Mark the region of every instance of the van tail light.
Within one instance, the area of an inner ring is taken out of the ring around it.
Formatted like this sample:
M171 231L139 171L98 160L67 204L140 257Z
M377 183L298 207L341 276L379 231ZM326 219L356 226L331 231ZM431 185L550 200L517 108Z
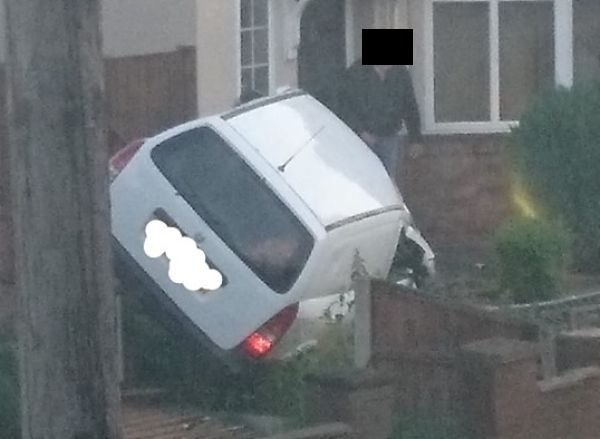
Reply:
M241 345L241 350L247 355L253 358L261 358L268 354L290 328L297 316L299 307L298 302L285 308L273 317L244 340Z
M146 140L145 138L141 138L133 141L129 143L115 154L112 157L109 161L109 170L110 180L113 181L131 160L134 156L137 151L139 150Z

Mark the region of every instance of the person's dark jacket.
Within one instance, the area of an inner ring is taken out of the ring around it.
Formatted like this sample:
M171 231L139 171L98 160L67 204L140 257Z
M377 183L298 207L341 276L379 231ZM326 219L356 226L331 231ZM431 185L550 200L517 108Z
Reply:
M383 81L372 66L364 65L359 61L347 70L341 83L338 99L338 116L358 134L366 131L378 137L386 137L396 134L405 124L411 143L422 141L419 112L409 71L405 66L392 66L386 73Z

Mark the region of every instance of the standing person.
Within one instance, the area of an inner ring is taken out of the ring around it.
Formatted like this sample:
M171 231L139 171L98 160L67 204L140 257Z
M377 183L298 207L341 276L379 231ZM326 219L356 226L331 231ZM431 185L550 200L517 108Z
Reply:
M382 65L363 65L361 60L347 69L339 95L338 114L371 148L380 159L394 182L398 177L401 149L406 146L407 139L399 134L404 124L408 132L408 143L412 144L415 150L419 149L422 139L420 124L420 117L410 74L406 66Z

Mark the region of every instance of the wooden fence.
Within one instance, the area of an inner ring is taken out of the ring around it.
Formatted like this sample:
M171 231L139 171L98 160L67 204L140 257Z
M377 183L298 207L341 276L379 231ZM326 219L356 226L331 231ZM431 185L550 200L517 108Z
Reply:
M111 58L106 60L105 69L106 94L108 109L108 119L109 127L124 140L128 141L138 137L153 135L167 128L194 118L197 114L196 73L195 47L184 47L172 52L122 58Z

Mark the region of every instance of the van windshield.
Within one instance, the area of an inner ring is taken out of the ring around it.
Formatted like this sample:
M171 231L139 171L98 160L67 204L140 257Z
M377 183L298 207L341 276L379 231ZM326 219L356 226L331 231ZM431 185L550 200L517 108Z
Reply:
M304 266L314 245L313 237L293 213L269 187L263 179L214 131L207 127L201 127L183 133L165 141L153 149L151 156L155 164L176 190L207 224L242 261L267 285L277 293L286 293L295 282Z

